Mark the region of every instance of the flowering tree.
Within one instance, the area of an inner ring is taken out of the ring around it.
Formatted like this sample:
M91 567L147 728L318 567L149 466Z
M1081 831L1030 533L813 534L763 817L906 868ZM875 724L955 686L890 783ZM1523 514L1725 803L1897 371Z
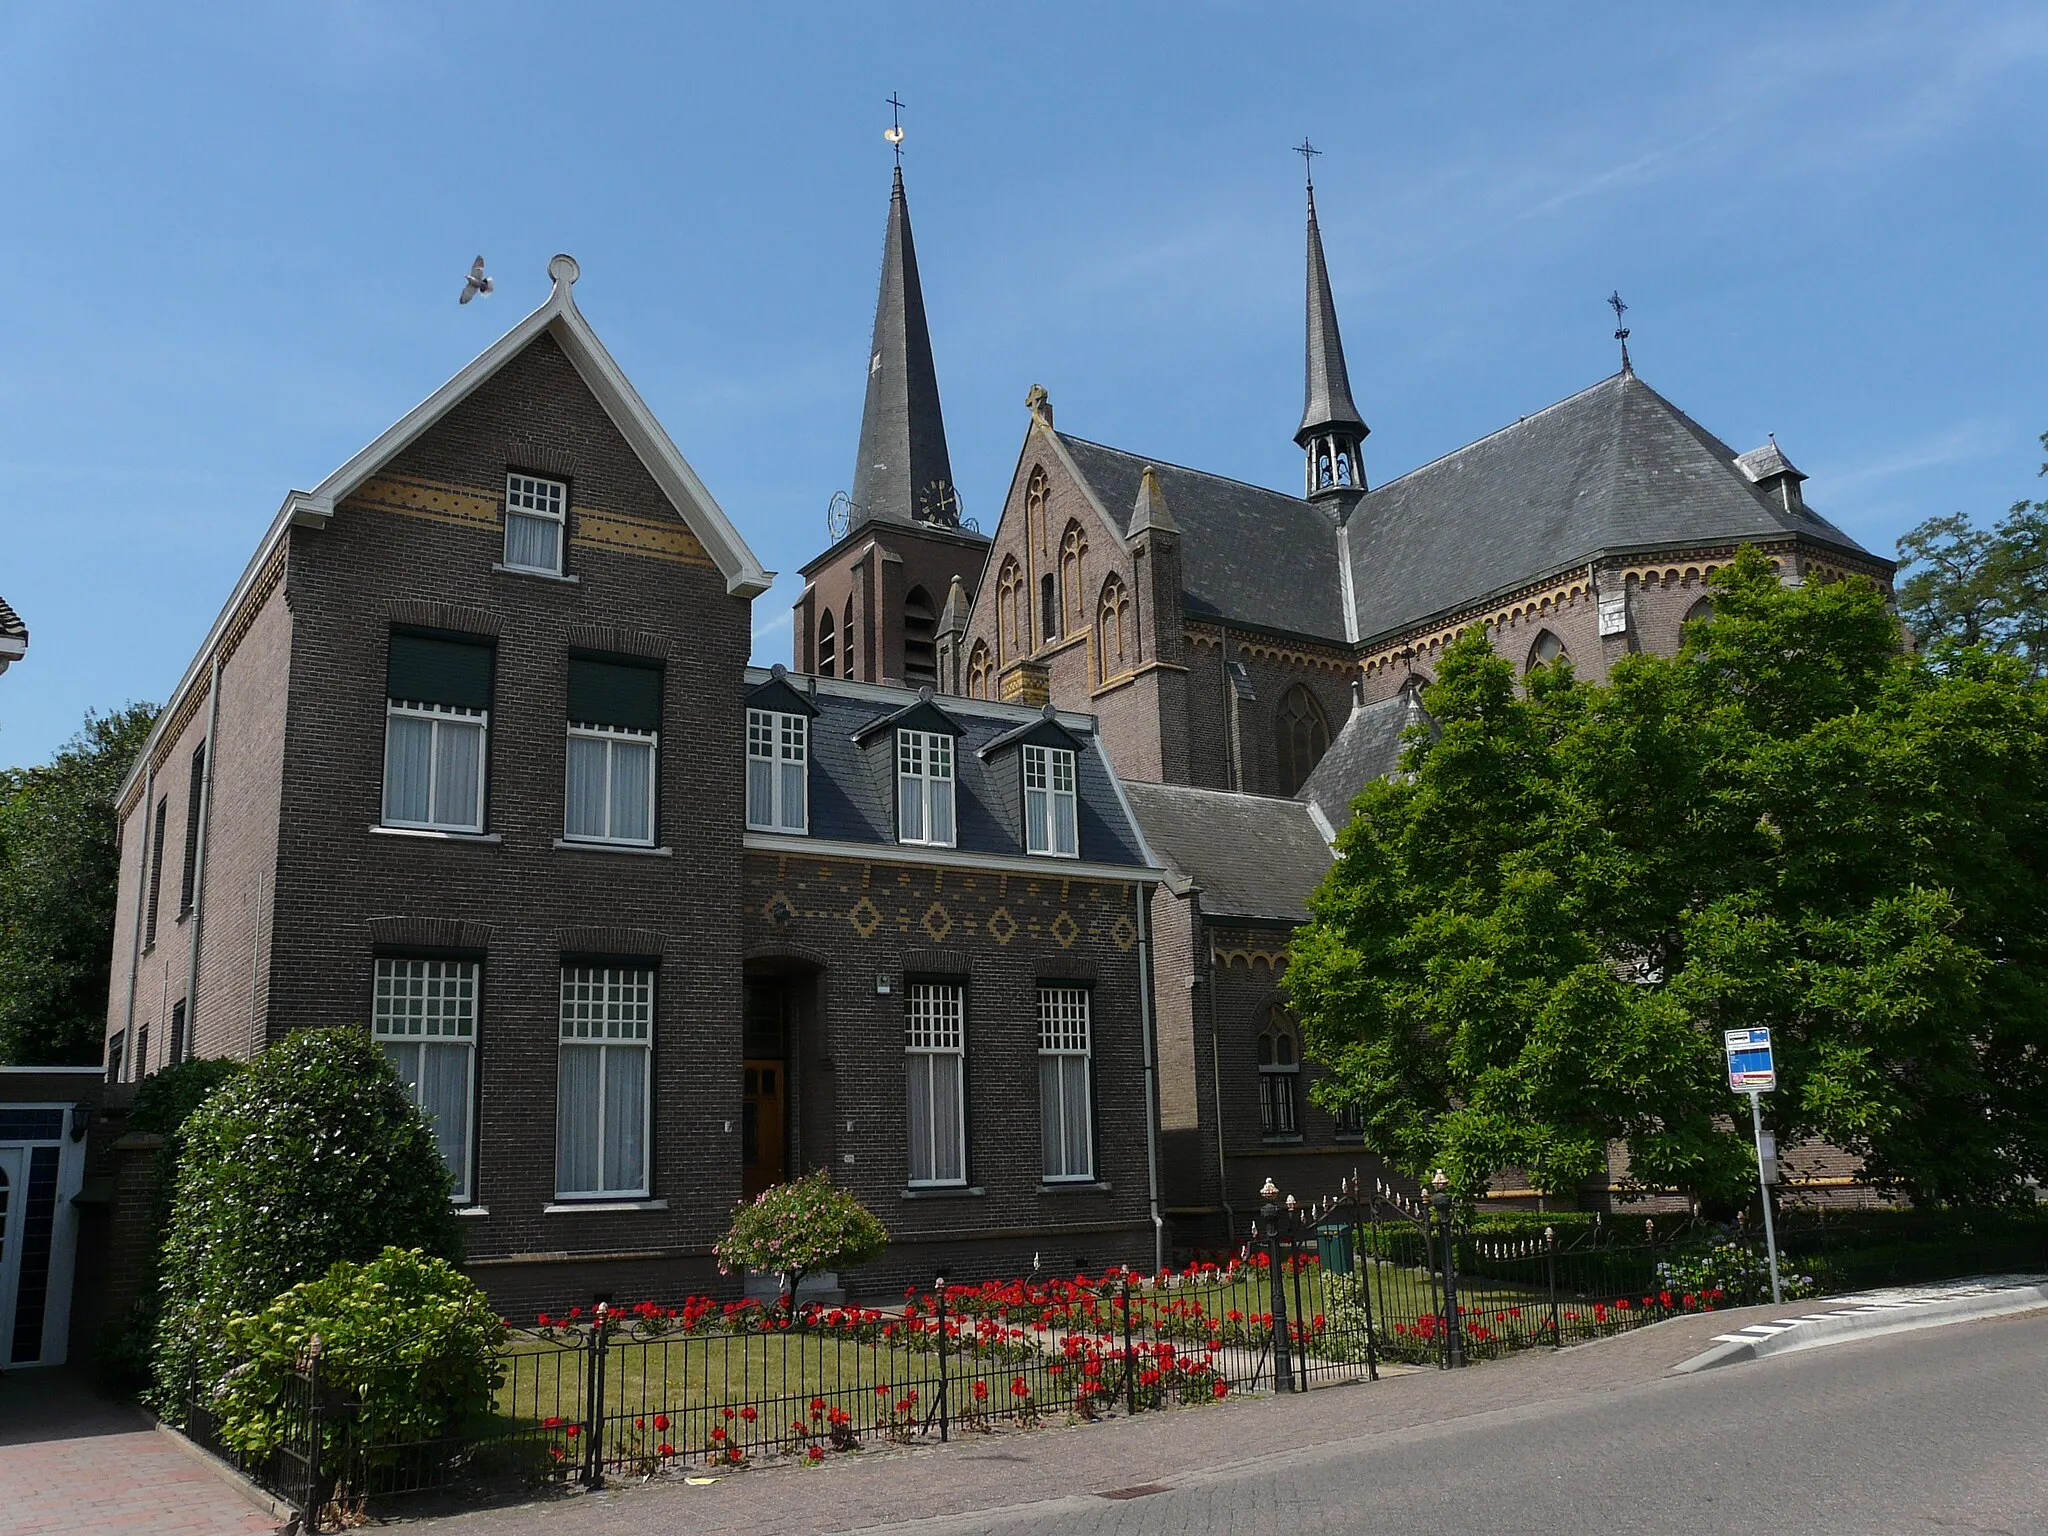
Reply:
M722 1272L737 1268L781 1276L785 1306L792 1303L803 1274L861 1265L882 1254L890 1238L882 1222L851 1193L835 1188L822 1171L770 1188L736 1211L731 1227L715 1249Z

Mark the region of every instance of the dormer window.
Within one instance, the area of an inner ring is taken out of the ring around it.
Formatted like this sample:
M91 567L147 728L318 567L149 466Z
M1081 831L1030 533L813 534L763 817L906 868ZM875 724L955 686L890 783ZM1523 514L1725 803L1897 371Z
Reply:
M504 564L509 569L558 576L562 574L562 551L566 518L567 486L561 482L509 472L506 483L506 506Z
M804 716L750 708L747 713L747 823L748 829L801 834L807 831L807 798L808 722Z
M954 740L943 732L898 729L897 734L898 842L950 847L955 845Z
M1068 749L1039 745L1024 745L1022 759L1027 853L1078 857L1076 772L1075 753Z

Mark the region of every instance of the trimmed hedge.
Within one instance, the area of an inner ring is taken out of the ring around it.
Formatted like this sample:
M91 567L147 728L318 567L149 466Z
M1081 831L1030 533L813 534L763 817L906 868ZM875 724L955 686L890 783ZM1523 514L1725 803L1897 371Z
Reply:
M430 1131L385 1056L362 1029L334 1029L296 1033L258 1055L245 1072L226 1082L185 1122L185 1141L163 1260L160 1316L153 1361L154 1405L162 1416L181 1423L188 1394L213 1380L233 1361L223 1327L235 1313L258 1313L293 1285L323 1276L340 1260L369 1261L391 1246L459 1262L460 1237L451 1209L451 1180Z

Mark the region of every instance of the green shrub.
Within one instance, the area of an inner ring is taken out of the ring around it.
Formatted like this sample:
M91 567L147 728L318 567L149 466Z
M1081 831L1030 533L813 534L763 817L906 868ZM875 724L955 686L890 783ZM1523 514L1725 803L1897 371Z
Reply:
M1762 1303L1772 1300L1768 1257L1765 1253L1740 1243L1719 1240L1698 1253L1659 1263L1657 1271L1661 1286L1673 1292L1708 1297L1720 1308ZM1782 1298L1789 1301L1816 1294L1816 1281L1811 1274L1797 1273L1781 1262L1780 1275Z
M352 1425L330 1414L323 1434L335 1443L345 1433L369 1452L371 1466L409 1454L417 1461L421 1443L448 1439L488 1411L504 1372L498 1353L506 1329L482 1291L449 1263L421 1252L391 1247L367 1263L339 1261L322 1278L297 1284L256 1313L234 1315L225 1322L225 1343L241 1362L217 1383L210 1399L224 1442L257 1457L288 1443L300 1418L283 1407L293 1401L292 1378L317 1336L322 1396L350 1404Z
M882 1222L851 1193L834 1187L825 1173L819 1172L770 1188L736 1211L730 1229L715 1249L722 1273L738 1268L781 1276L786 1298L793 1300L799 1280L806 1273L858 1266L880 1256L890 1239Z
M459 1236L450 1207L451 1181L434 1139L389 1063L364 1031L310 1030L290 1036L257 1056L246 1071L221 1085L188 1120L163 1261L160 1316L153 1359L155 1407L168 1418L182 1422L185 1395L233 1363L221 1327L232 1314L258 1312L291 1286L325 1275L339 1260L368 1261L390 1246L459 1260Z
M168 1224L185 1141L184 1126L190 1116L220 1084L241 1073L244 1064L229 1058L194 1058L166 1068L142 1081L123 1126L123 1132L161 1135L165 1141L155 1160L156 1185L151 1207L139 1294L120 1316L109 1322L98 1343L95 1360L104 1387L125 1394L141 1390L150 1379L150 1356L158 1324L161 1251Z

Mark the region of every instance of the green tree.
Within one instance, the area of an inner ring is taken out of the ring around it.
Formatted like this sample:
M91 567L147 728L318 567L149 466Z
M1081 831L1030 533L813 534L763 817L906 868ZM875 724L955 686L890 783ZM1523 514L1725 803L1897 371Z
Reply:
M1941 659L1960 647L1980 647L2023 659L2037 678L2048 671L2048 500L2020 501L1990 531L1976 527L1961 513L1926 520L1901 537L1897 546L1905 578L1899 588L1900 612L1919 641Z
M83 727L46 766L0 770L0 1064L89 1065L102 1060L120 854L113 798L156 718L154 705L132 704L110 715L88 714Z
M1739 1197L1754 1165L1722 1076L1720 1030L1765 1023L1776 1031L1782 1084L1765 1107L1781 1138L1820 1136L1862 1155L1871 1176L1931 1202L2014 1198L2026 1176L2048 1171L2048 691L2012 659L1958 648L1939 666L1901 652L1883 594L1854 581L1783 587L1765 558L1747 551L1718 580L1713 621L1693 626L1678 657L1630 656L1602 686L1579 683L1565 663L1536 672L1524 692L1478 630L1459 637L1423 698L1439 725L1410 744L1407 779L1370 785L1294 946L1287 983L1315 1057L1333 1068L1318 1097L1363 1111L1371 1143L1412 1174L1440 1166L1469 1194L1500 1166L1523 1167L1535 1187L1562 1195L1605 1172L1608 1143L1626 1142L1633 1182L1691 1189L1716 1202Z
M219 1087L183 1122L183 1148L162 1264L161 1306L153 1365L158 1411L182 1419L187 1392L211 1385L230 1362L221 1329L230 1315L263 1312L273 1299L299 1282L321 1278L339 1261L368 1262L390 1246L458 1262L461 1246L450 1204L453 1183L432 1134L384 1054L361 1029L301 1031L270 1047Z

